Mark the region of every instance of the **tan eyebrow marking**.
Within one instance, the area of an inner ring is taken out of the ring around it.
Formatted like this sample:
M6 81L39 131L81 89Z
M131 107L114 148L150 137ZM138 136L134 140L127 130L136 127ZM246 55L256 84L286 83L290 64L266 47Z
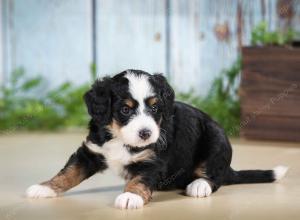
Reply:
M135 104L133 100L131 99L126 99L125 102L125 104L129 106L131 108L133 108Z
M159 100L155 97L152 97L148 99L147 102L149 106L151 106L157 103L158 101Z

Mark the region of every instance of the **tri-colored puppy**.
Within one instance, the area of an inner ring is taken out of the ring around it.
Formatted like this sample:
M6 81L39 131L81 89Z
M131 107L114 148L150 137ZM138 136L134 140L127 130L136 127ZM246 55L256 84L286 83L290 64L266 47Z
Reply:
M258 170L236 171L230 167L232 152L231 146L222 128L206 114L186 104L174 101L174 92L163 76L158 74L153 75L139 70L127 70L111 78L109 77L96 81L84 97L91 119L89 126L89 133L84 143L70 158L64 168L53 178L40 184L31 186L27 191L27 196L32 198L49 197L54 197L68 190L98 172L111 168L126 180L126 185L123 193L118 196L115 201L115 207L132 209L140 208L149 202L153 190L163 190L181 188L186 190L186 195L193 197L205 197L216 191L221 185L244 183L253 183L272 182L283 177L288 168L279 166L271 170Z

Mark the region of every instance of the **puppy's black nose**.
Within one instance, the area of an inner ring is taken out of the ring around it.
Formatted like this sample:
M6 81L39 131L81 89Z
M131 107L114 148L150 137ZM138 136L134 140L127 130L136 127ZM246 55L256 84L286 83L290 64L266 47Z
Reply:
M144 140L146 140L150 137L152 132L148 129L143 129L139 131L139 137Z

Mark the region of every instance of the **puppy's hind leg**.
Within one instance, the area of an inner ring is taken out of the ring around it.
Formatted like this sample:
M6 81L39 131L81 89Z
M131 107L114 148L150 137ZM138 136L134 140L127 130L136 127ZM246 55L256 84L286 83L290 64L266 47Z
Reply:
M186 188L186 195L193 197L206 197L210 195L214 190L213 191L215 183L214 185L208 178L207 174L206 163L201 163L195 168L194 173L195 178Z
M55 197L77 185L84 180L88 178L97 172L102 171L107 168L104 156L100 154L96 154L92 152L83 144L70 158L62 170L55 176L51 179L47 181L43 182L39 184L33 185L26 190L26 196L30 198Z
M224 176L228 173L230 160L224 159L222 153L218 154L213 154L212 157L207 158L205 162L201 162L195 169L193 175L194 173L194 179L186 188L186 195L193 197L206 197L210 195L214 192L218 190L221 185L223 184Z

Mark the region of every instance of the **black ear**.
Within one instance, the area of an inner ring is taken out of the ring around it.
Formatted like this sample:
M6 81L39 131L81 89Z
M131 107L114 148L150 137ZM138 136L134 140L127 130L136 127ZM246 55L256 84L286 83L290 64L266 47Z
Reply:
M95 120L103 125L109 124L111 120L111 78L107 77L100 80L96 80L91 89L85 93L84 98L87 108L88 112L94 120Z
M163 117L168 120L172 115L173 113L173 108L174 100L175 96L174 91L167 81L167 79L161 74L154 74L150 79L151 83L155 86L153 87L158 91L156 91L163 103Z

